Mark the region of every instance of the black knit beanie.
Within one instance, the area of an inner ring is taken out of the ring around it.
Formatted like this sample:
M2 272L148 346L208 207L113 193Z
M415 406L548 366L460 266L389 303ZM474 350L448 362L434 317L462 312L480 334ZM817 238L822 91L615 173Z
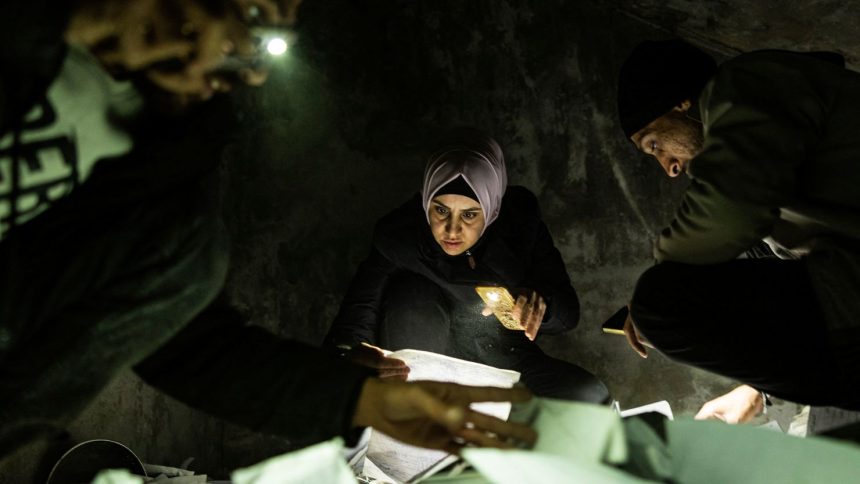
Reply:
M715 60L705 52L679 39L662 41L646 41L637 45L622 65L619 76L617 101L620 121L625 134L628 138L688 98L695 102L705 85L715 74L717 67Z

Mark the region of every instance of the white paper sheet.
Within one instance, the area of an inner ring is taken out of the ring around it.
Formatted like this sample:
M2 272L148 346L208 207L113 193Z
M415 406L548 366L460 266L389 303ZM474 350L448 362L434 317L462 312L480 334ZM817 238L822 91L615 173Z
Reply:
M429 352L408 349L395 352L386 352L387 356L404 360L410 369L408 381L438 381L477 386L491 386L509 388L519 381L520 373L509 370L505 370ZM399 442L379 432L373 432L368 449L367 456L383 473L400 482L409 482L416 476L445 459L453 462L456 458L444 452L422 449ZM472 405L476 410L505 420L510 412L510 403L485 402Z
M466 449L463 453L465 459L472 463L482 476L494 484L536 484L559 483L617 484L653 482L637 478L617 469L584 459L559 456L526 451L502 451L494 449Z
M355 484L356 480L354 475L343 458L343 441L338 438L269 459L247 468L236 470L230 475L234 484L303 484L310 483L345 484Z
M625 410L619 412L621 417L628 417L643 414L643 413L656 412L665 416L670 420L674 419L670 404L665 400L657 402Z

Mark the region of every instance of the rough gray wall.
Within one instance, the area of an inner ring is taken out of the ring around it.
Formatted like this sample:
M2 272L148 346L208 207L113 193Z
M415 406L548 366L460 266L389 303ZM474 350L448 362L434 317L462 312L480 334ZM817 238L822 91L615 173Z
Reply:
M669 182L655 163L642 158L622 136L614 115L615 77L620 61L639 39L665 35L584 2L441 1L427 2L343 2L308 3L302 10L304 34L287 70L288 74L254 95L248 102L265 112L254 121L262 124L232 149L227 166L230 181L225 191L237 251L230 286L232 300L257 322L285 335L319 344L336 312L342 294L358 262L367 254L373 222L418 190L424 161L435 133L450 126L465 124L481 127L496 136L506 152L511 183L525 185L538 195L547 221L584 305L581 326L570 334L541 341L548 352L586 367L607 381L612 392L626 407L667 397L682 414L695 410L713 390L714 380L655 356L643 361L630 350L622 338L602 334L598 325L628 299L638 274L651 264L650 247L653 234L669 219L684 182Z
M228 284L229 299L255 323L309 343L320 343L357 265L368 251L373 222L417 190L430 139L449 126L470 124L496 135L506 152L511 183L525 185L536 193L583 304L582 325L568 335L546 339L541 344L551 354L577 363L600 375L625 407L667 398L679 414L689 414L711 395L728 388L728 382L672 363L657 355L641 361L620 337L601 335L598 325L628 299L638 274L649 265L652 235L670 218L684 182L669 182L654 162L639 156L621 136L614 117L615 74L621 60L637 41L677 34L725 54L762 47L840 49L852 60L860 53L851 19L859 17L852 2L631 1L495 0L307 0L301 10L301 40L265 88L246 93L239 102L247 123L225 155L224 182L225 217L234 237L234 261ZM124 375L69 429L75 439L106 437L125 442L147 461L176 465L190 455L198 458L192 467L220 474L289 447L289 441L256 435L212 419L157 394L130 375ZM0 482L16 474L0 471Z
M735 0L595 0L595 2L607 7L617 15L626 16L661 30L669 31L689 40L729 54L735 54L742 51L765 49L811 50L827 50L840 52L845 56L849 67L856 69L860 60L860 38L856 34L856 23L860 15L860 3L840 0L757 0L753 1Z

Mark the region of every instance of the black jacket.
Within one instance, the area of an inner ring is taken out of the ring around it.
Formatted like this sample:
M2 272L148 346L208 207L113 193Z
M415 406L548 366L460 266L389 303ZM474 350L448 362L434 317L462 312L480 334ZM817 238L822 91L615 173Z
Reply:
M135 141L134 149L126 155L98 161L90 177L70 194L58 200L38 216L16 227L0 243L0 300L9 303L0 305L0 410L0 459L8 444L21 445L46 428L62 428L75 408L82 408L91 396L78 393L66 378L51 382L37 375L34 381L11 377L7 371L9 354L23 354L36 367L46 361L30 345L50 340L62 342L73 329L61 324L47 330L41 322L60 318L64 308L47 307L47 302L69 285L80 286L82 277L58 282L59 274L73 274L78 255L67 247L85 245L88 240L101 237L111 241L111 223L144 206L151 214L159 201L181 199L175 210L193 203L205 212L218 208L198 199L207 196L223 143L232 128L230 105L213 100L182 116L163 117L146 111L129 130ZM142 361L127 361L146 382L183 402L217 416L266 432L285 435L296 441L312 441L349 433L355 402L369 372L303 344L278 338L258 328L248 327L235 311L215 306L202 313L180 333ZM59 73L67 50L62 36L70 15L69 2L5 0L0 6L0 137L21 127L23 116L44 94ZM41 398L35 388L67 388L63 402ZM9 394L35 402L21 412L3 406L13 400ZM12 163L10 153L0 151L0 165ZM137 346L137 341L110 341L103 344ZM22 293L39 295L40 301L32 302L18 296ZM12 346L4 335L21 333ZM52 269L34 273L35 262ZM21 420L18 415L39 415L39 419ZM25 274L35 283L24 288ZM153 341L165 338L165 334L152 334ZM163 217L175 217L174 211L164 211ZM86 296L99 303L97 293ZM78 355L82 361L92 355Z
M389 279L400 270L410 271L426 277L441 287L453 301L477 305L481 302L474 289L478 286L498 286L535 289L546 301L548 306L539 334L557 334L574 328L579 321L579 302L566 271L565 265L541 217L536 197L524 187L512 186L507 189L498 218L487 229L477 244L470 250L476 262L474 270L469 266L466 255L450 256L444 253L433 238L419 194L377 222L371 254L359 267L326 340L326 345L354 345L362 341L374 343L382 304Z

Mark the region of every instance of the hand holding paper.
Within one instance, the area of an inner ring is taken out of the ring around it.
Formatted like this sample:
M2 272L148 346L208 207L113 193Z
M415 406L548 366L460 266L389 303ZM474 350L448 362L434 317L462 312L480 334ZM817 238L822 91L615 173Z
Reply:
M531 398L531 393L523 388L506 389L491 387L472 387L440 382L383 382L372 377L366 381L357 404L353 422L357 426L370 426L408 444L455 453L468 443L484 447L508 448L512 446L512 441L533 444L537 437L534 431L525 425L510 423L475 411L469 408L470 403L491 401L500 402L523 402Z
M391 378L397 380L406 380L409 374L410 369L404 361L396 358L388 357L382 349L364 342L359 345L351 349L346 355L349 360L356 364L377 370L379 378Z

